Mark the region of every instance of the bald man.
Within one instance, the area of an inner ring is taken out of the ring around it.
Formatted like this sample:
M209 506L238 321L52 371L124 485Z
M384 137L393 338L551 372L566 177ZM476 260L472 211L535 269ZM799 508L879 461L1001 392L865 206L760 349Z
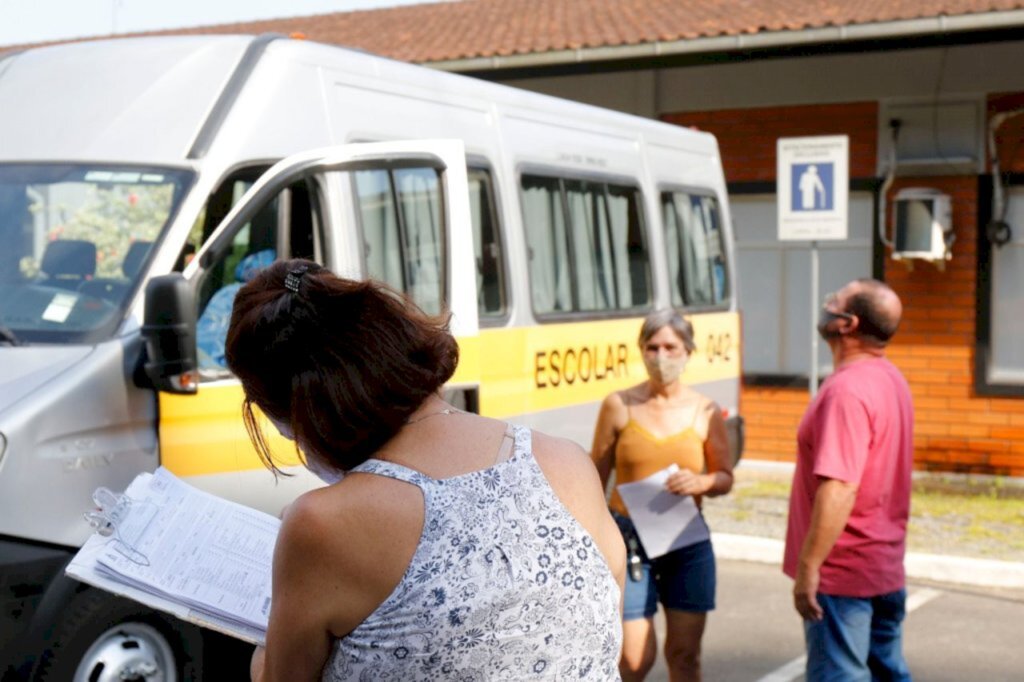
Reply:
M886 284L869 278L851 282L826 299L817 328L833 353L834 370L806 411L798 430L798 454L791 495L783 571L794 579L794 606L804 620L808 681L910 680L902 649L902 622L905 611L905 577L903 565L913 458L913 410L908 385L898 370L885 357L885 348L898 327L903 308L898 297Z

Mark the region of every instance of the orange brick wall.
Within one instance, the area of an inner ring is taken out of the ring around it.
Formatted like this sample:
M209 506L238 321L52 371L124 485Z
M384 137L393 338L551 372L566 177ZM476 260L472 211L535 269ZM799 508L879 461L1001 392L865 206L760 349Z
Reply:
M905 264L886 258L885 277L904 302L904 319L888 355L910 382L916 409L915 458L919 468L991 474L1024 475L1024 399L978 397L974 390L975 311L977 250L977 176L901 179L894 184L889 199L903 186L932 186L952 196L954 230L956 235L952 258L944 273L928 263L916 263L912 271Z
M791 462L795 460L797 427L809 401L809 395L806 389L775 388L752 386L744 386L741 397L741 408L746 426L746 443L743 457L752 459Z
M1024 399L979 397L974 393L975 303L977 275L977 176L952 177L899 178L889 190L889 201L902 188L914 186L935 187L951 195L956 239L952 257L944 272L927 263L916 261L911 271L905 263L885 258L885 278L905 302L904 320L888 355L910 382L916 408L915 457L917 468L995 474L1024 475ZM718 138L728 182L775 181L776 143L777 137L843 134L850 135L850 178L874 178L876 166L878 106L873 102L848 104L680 113L662 116L664 120L713 132ZM743 388L741 409L747 422L746 458L792 462L795 457L795 432L808 401L807 390L750 386ZM1004 147L1021 150L1014 158L1003 158L1004 167L1024 171L1024 144L1014 144L1024 138L1024 115L1008 122L1001 131ZM1024 95L1003 95L990 99L990 112L1024 107Z
M726 177L729 182L775 181L776 169L776 142L779 137L787 137L846 134L850 136L850 178L873 178L876 171L878 106L876 101L835 105L794 106L771 108L738 109L698 112L687 112L662 115L662 120L679 125L690 126L712 133L717 137Z

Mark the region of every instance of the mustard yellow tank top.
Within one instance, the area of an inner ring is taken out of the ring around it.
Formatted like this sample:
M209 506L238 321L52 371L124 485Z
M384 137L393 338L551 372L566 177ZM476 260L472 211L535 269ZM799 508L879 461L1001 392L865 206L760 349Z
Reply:
M615 448L615 484L634 482L647 477L674 463L695 473L700 473L705 469L704 440L696 431L696 423L702 411L699 404L690 426L680 432L664 437L655 436L633 419L631 415L625 427L620 431ZM627 517L628 512L617 490L613 490L609 505L611 510ZM695 501L700 505L700 500L698 496Z

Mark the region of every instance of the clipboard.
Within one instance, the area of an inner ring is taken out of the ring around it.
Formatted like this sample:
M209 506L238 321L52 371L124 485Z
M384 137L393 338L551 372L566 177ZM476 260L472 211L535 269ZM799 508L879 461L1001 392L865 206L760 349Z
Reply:
M92 497L97 509L85 513L85 519L95 530L64 571L68 576L189 622L255 644L264 643L271 599L272 553L280 523L276 517L203 492L185 483L161 467L154 474L141 473L121 495L100 487Z

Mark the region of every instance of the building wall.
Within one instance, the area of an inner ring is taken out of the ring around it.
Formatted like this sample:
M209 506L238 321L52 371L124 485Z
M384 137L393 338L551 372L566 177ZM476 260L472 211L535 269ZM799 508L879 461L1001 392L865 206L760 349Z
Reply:
M887 251L883 260L883 277L903 299L905 313L901 327L888 355L903 372L911 386L916 408L915 460L919 468L993 474L1024 475L1024 399L978 396L974 387L978 245L979 183L978 175L930 176L897 178L888 192L889 202L901 188L927 186L951 195L955 240L952 259L941 269L929 263L892 260ZM778 137L829 134L849 134L851 178L871 178L876 165L875 142L879 135L877 102L794 106L665 114L664 120L681 125L693 125L716 134L720 141L726 174L731 183L775 182L775 142ZM745 386L741 408L748 422L747 458L793 461L796 429L809 397L805 389ZM1024 167L1024 154L1003 162L1015 168ZM1005 95L996 104L1002 106L1018 101Z

